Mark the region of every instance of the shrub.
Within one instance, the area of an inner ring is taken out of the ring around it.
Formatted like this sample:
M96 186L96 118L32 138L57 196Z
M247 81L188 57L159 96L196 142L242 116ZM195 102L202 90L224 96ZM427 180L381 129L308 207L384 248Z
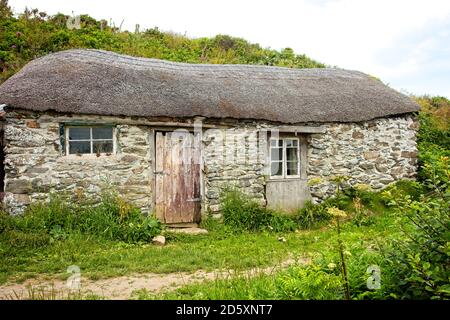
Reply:
M445 173L442 177L434 175L432 179L427 180L433 192L423 196L418 200L414 200L408 195L403 195L391 200L390 205L394 207L397 213L399 222L405 235L405 239L394 242L391 247L387 249L386 258L391 268L395 270L395 275L392 279L389 290L394 297L409 299L450 299L450 287L449 283L450 275L450 239L449 235L450 223L449 203L450 199L450 183L448 179L449 169L448 160L446 164Z
M257 231L268 225L269 221L268 214L260 205L244 196L236 190L229 190L224 193L222 197L222 211L224 223L235 230L242 230Z
M328 206L327 204L322 204L314 205L311 201L307 201L304 205L304 207L298 210L296 214L297 220L298 225L303 229L310 229L317 226L324 224L330 221L331 217L327 210Z
M374 217L373 212L364 206L361 200L362 199L358 197L354 197L356 198L353 198L353 206L354 212L352 216L352 221L355 225L360 226L366 226L374 224Z
M441 147L437 145L431 144L419 146L419 166L418 177L420 181L424 182L428 179L432 178L435 175L444 176L443 159L450 157L450 151Z
M286 215L282 215L271 210L263 207L259 204L245 195L234 189L228 189L222 195L222 211L224 224L235 231L262 231L262 230L279 232L286 231L291 231L295 230L297 226L294 220L290 217Z

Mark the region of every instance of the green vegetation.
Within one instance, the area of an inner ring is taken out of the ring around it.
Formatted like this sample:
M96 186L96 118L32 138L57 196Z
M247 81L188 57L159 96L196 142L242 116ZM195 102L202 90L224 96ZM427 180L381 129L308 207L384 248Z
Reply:
M272 231L276 232L289 231L293 231L297 229L297 225L292 217L281 214L267 208L263 207L253 200L249 199L243 194L236 189L232 190L228 190L222 197L222 211L224 224L232 230L236 232L249 231Z
M286 242L278 242L281 247L286 247L288 253L295 253L297 257L306 257L311 259L310 264L295 264L284 270L262 271L255 274L250 274L244 270L231 271L226 277L218 277L213 280L190 284L174 290L168 290L156 295L144 290L135 292L134 298L141 299L344 299L343 281L340 269L340 260L338 248L338 236L334 227L318 229L280 234L286 238ZM383 247L393 241L402 237L402 233L397 226L395 213L391 209L386 207L382 212L376 212L373 225L359 227L353 223L348 222L341 225L341 238L345 247L344 251L349 277L350 294L352 299L383 298L383 292L379 290L371 290L366 287L368 277L367 268L371 265L382 265L384 258L381 253ZM258 234L257 239L262 238L261 246L271 246L276 237L266 232ZM391 271L382 268L381 289L384 289L391 275ZM226 237L228 238L243 239L248 232ZM249 241L245 245L252 245Z
M433 166L440 163L440 159L443 157L450 157L450 100L443 97L431 97L426 96L422 97L414 97L421 107L421 111L419 114L420 125L418 138L419 158L419 164L421 168L424 168L426 164ZM419 176L420 180L424 181L428 178L424 170L419 170ZM446 175L442 170L437 173L441 176Z
M366 186L360 185L340 190L339 195L319 205L308 204L288 219L296 220L300 228L314 229L308 232L288 233L286 246L302 238L302 252L313 259L308 266L297 265L281 271L251 275L244 272L237 272L226 278L219 278L201 283L189 284L181 288L156 295L142 290L134 293L136 299L345 299L343 264L345 262L351 299L450 299L450 214L449 119L450 101L442 97L414 97L423 108L419 115L420 125L418 138L419 146L419 181L399 181L379 193L371 192ZM274 212L268 213L254 204L240 203L245 212L239 211L233 199L228 219L232 226L244 222L256 212L262 212L265 223L253 223L249 229L257 229L258 224L265 231ZM335 212L344 213L348 221L340 226L340 234L332 227L315 229L329 222ZM336 183L340 184L344 177L336 177Z
M154 216L144 216L138 209L134 208L114 192L104 192L100 203L94 199L86 199L82 197L78 200L57 196L52 196L49 202L38 202L31 204L21 216L13 217L4 213L0 213L0 236L1 242L17 248L36 248L47 245L54 241L66 239L72 233L79 233L110 240L117 240L127 242L149 242L153 237L161 232L161 223Z
M144 216L114 193L106 193L99 204L93 205L92 200L81 196L69 199L60 195L53 197L49 203L34 203L23 216L13 217L0 213L0 283L19 281L35 276L67 277L66 268L70 265L79 265L85 277L96 278L150 272L162 273L200 270L229 270L229 277L192 284L156 295L145 291L136 292L135 299L344 299L347 286L351 299L450 299L450 214L449 210L450 184L450 101L443 97L414 97L422 108L418 116L420 123L418 138L419 156L418 182L400 181L378 194L363 185L343 189L345 177L336 177L334 183L339 187L336 196L318 205L307 203L305 207L287 216L262 207L235 191L223 194L223 224L211 218L201 222L210 233L196 236L182 235L164 231L156 218ZM81 29L67 29L67 17L61 14L50 16L37 10L28 10L17 17L13 16L6 0L0 0L0 84L31 60L51 52L73 48L98 48L132 55L195 63L232 63L274 65L301 68L325 66L287 48L280 52L249 43L245 40L222 35L211 38L190 39L180 35L160 31L156 28L137 33L121 32L114 27L85 15L81 17ZM249 274L248 268L278 265L284 260L306 258L312 259L308 265L297 264L282 270ZM160 247L149 244L149 240L161 231L166 236L168 245ZM40 298L41 294L34 291L28 294L32 298Z
M81 29L67 29L67 21L69 17L62 14L51 16L36 9L25 11L14 18L6 0L0 0L0 83L12 75L28 62L33 59L54 52L74 48L85 48L102 49L135 56L163 59L173 61L194 63L231 64L253 64L279 66L298 68L310 68L323 67L325 66L303 55L296 55L291 48L284 49L280 52L275 50L261 48L258 44L251 44L243 39L231 37L226 35L219 35L213 38L205 38L191 39L181 35L168 32L163 32L155 28L136 33L121 31L116 27L108 25L105 20L98 21L86 15L81 15Z

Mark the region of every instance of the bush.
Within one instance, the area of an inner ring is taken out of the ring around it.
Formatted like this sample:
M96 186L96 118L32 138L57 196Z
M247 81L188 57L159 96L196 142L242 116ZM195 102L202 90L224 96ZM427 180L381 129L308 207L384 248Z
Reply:
M5 12L11 12L7 3L3 3L3 7L0 7L0 14L5 14L0 20L0 83L4 81L18 71L29 61L49 53L72 48L91 48L107 50L129 55L192 63L200 63L257 64L285 66L300 68L320 68L326 66L303 55L294 54L293 50L280 52L269 48L265 49L256 44L249 43L243 39L222 35L211 38L192 39L174 33L161 31L156 28L150 29L139 33L121 32L113 25L102 23L86 15L81 15L81 29L69 30L66 26L68 16L61 14L50 16L37 10L27 10L21 14L14 16Z
M387 258L391 265L392 269L396 270L396 276L393 280L390 290L397 298L414 299L450 299L450 287L449 283L450 275L450 242L449 235L450 225L448 213L448 197L446 201L439 199L424 199L420 202L416 201L408 201L398 207L399 212L406 215L408 227L404 227L404 231L407 236L405 240L398 241L388 250Z
M271 210L263 207L237 190L226 190L222 196L222 211L224 224L235 231L264 231L262 230L279 232L288 231L294 231L297 226L293 218L286 215L282 215Z
M331 217L327 210L328 206L327 204L322 204L314 205L311 201L307 201L303 208L299 209L296 214L297 220L298 225L303 229L310 229L319 225L329 222L331 219Z
M386 258L391 268L395 271L395 275L392 279L389 290L394 297L408 299L450 299L450 287L449 283L450 275L450 238L449 234L450 226L450 214L449 210L450 194L450 183L447 178L450 172L448 161L444 159L441 167L446 173L442 176L433 175L432 179L427 179L428 187L433 191L417 200L412 199L410 195L401 195L396 198L392 197L390 203L396 210L399 222L405 235L405 239L396 241L391 247L387 249Z

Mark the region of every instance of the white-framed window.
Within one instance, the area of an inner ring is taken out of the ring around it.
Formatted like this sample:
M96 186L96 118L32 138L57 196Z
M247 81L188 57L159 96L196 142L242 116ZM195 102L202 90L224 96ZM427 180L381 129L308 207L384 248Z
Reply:
M270 138L270 174L271 178L296 178L300 177L300 142L298 138Z
M77 154L75 155L90 154L98 155L107 154L115 154L114 128L111 126L69 126L65 128L66 138L66 155Z

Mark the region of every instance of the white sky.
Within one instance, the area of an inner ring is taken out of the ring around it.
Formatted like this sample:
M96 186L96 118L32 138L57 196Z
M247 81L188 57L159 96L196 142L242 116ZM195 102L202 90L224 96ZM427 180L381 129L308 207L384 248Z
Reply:
M89 0L67 0L63 1L41 0L9 0L10 4L16 12L21 12L26 7L37 8L50 14L61 12L67 14L88 14L97 19L112 19L117 26L124 20L122 29L134 30L135 24L139 23L142 29L158 26L160 30L177 32L192 37L213 36L217 34L226 34L243 38L251 42L279 50L285 47L293 48L296 53L304 53L310 57L326 64L343 68L358 70L378 77L384 82L397 89L408 93L442 95L450 98L450 0L315 0L254 0L225 0L218 1L208 0L171 0L149 1L129 0L125 1Z

